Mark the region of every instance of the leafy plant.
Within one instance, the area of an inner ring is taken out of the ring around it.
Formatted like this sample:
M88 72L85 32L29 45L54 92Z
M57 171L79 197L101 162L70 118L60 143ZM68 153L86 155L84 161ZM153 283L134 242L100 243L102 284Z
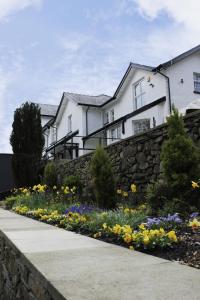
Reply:
M116 204L115 197L115 185L113 173L111 164L108 155L102 147L97 147L94 154L93 155L91 161L90 169L92 177L92 183L97 203L100 208L104 208L109 209L115 208Z
M52 162L48 162L45 167L44 172L44 182L48 187L52 188L57 185L57 173L55 163L51 161Z
M65 176L63 181L63 185L69 187L70 189L74 187L75 187L78 194L80 195L82 191L82 184L80 180L79 176L75 175L71 175L69 176Z

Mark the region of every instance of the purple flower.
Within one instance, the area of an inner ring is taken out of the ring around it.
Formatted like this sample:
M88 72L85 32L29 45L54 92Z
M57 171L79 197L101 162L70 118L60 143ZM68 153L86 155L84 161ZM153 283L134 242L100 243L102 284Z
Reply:
M194 219L194 218L198 217L199 213L198 212L194 212L190 215L190 219Z
M70 207L65 211L65 214L68 214L69 212L82 214L86 214L92 212L94 209L95 208L90 206L84 205L74 205Z

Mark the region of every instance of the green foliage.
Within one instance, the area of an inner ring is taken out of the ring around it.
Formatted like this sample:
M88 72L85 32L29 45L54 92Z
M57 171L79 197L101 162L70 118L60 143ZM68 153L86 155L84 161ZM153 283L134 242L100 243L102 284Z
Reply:
M13 205L16 203L17 199L17 197L15 196L10 196L6 198L5 201L5 205L6 209L10 209L8 210L12 209Z
M147 190L146 196L146 200L148 204L150 207L150 213L154 215L157 215L158 211L164 206L167 201L168 198L169 200L171 196L169 191L168 186L163 180L158 180L158 181L148 185Z
M115 185L113 173L109 158L107 154L103 148L98 146L93 155L91 161L90 169L92 177L92 183L96 200L99 207L109 209L115 208L116 204L115 197Z
M199 172L198 168L199 160L199 152L191 139L187 134L184 125L183 118L179 114L177 109L173 108L173 114L169 117L167 121L168 125L168 140L164 143L161 154L162 165L163 167L164 176L167 182L174 190L179 195L188 190L191 185L191 181L198 178Z
M57 185L57 173L55 163L51 161L52 162L48 162L45 167L44 172L44 182L48 187L52 188Z
M65 176L63 181L63 185L66 186L68 186L71 190L71 188L76 187L78 193L81 194L82 188L82 184L80 180L79 176L75 175L71 175L69 176Z
M200 174L199 163L200 162L199 149L194 144L192 140L188 135L184 127L183 117L179 115L178 110L173 107L173 111L171 116L167 118L168 128L168 139L164 142L161 153L162 174L157 182L147 188L147 200L151 207L154 214L159 210L163 210L168 213L188 211L189 207L198 207L198 199L191 187L191 182L196 179L198 179Z
M10 138L10 142L14 153L13 158L13 169L15 177L16 182L18 186L28 186L33 184L36 179L37 175L37 169L36 164L40 161L42 153L44 142L41 123L40 110L38 106L32 103L25 102L20 108L16 109L14 116L14 120L12 126L12 132Z

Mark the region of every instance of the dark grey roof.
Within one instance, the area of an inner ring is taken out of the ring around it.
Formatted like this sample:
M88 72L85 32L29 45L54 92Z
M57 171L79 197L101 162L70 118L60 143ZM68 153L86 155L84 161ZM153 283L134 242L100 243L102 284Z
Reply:
M53 118L56 114L58 107L58 105L44 104L38 103L34 103L38 105L41 110L41 115L46 116L53 116Z
M66 92L65 91L64 96L65 98L71 100L75 101L77 104L82 105L89 105L100 106L106 102L111 98L111 96L105 95L103 94L95 96L72 93Z
M162 64L163 67L165 68L169 67L169 66L174 64L189 56L190 55L200 51L200 45L197 45L197 46L183 53L168 61Z
M134 63L131 62L130 65L131 63L131 67L135 68L142 69L150 71L153 71L151 70L155 68L154 67L140 64Z

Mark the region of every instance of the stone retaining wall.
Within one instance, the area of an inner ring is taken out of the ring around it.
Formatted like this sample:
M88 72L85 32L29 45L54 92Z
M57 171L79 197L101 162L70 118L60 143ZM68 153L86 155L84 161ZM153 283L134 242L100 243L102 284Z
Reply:
M0 300L65 300L38 271L34 267L24 256L9 240L0 230Z
M137 136L133 136L111 145L106 148L111 160L117 184L117 185L127 190L132 182L136 183L140 191L144 191L148 183L157 179L160 173L160 154L162 145L167 136L167 125L164 124ZM87 186L90 181L90 176L89 167L92 154L87 154L71 161L61 160L57 162L58 171L61 180L66 175L78 174L79 175L84 186ZM184 118L186 128L189 134L195 143L200 147L200 111L189 114L189 115Z

